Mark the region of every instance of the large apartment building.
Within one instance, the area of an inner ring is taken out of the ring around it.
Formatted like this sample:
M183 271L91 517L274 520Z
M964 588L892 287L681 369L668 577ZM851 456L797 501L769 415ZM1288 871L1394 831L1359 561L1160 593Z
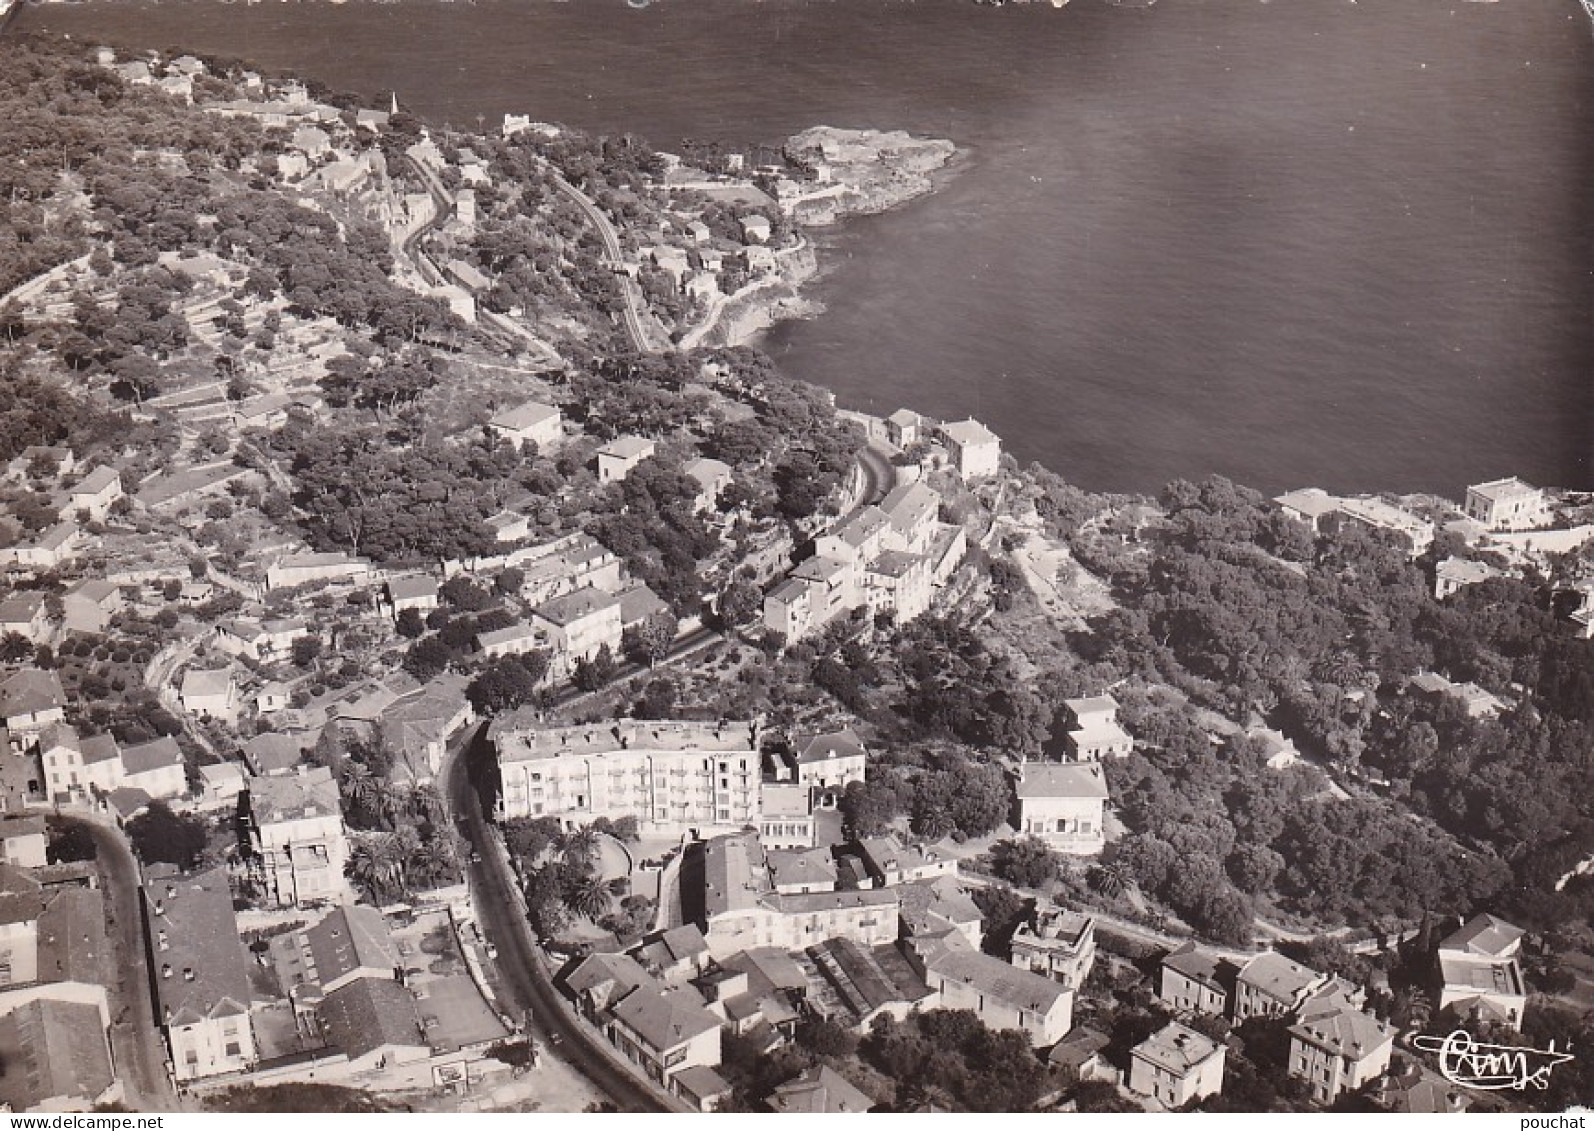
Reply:
M716 723L627 720L573 727L544 727L519 713L496 719L487 733L497 756L501 779L498 812L503 819L552 815L574 826L602 817L635 816L646 829L662 832L738 828L758 822L761 812L761 773L758 722Z

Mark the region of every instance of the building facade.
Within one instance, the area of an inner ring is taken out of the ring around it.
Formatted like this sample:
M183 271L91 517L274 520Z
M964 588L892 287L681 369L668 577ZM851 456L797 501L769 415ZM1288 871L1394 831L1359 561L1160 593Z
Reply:
M757 723L719 724L620 720L610 725L544 728L517 716L504 716L489 727L489 739L497 754L502 786L498 807L501 818L555 816L571 825L587 824L598 817L634 817L650 831L684 832L756 824L761 816L761 775Z

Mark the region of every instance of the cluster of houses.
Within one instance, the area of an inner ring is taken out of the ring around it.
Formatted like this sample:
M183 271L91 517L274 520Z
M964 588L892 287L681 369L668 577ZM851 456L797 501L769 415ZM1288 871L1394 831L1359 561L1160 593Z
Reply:
M1435 564L1433 593L1436 600L1446 600L1467 587L1499 577L1520 575L1525 566L1544 564L1544 555L1570 553L1594 539L1594 524L1569 525L1554 495L1513 476L1468 486L1463 504L1446 504L1453 517L1441 525L1406 506L1370 496L1340 497L1314 487L1291 491L1274 499L1283 513L1307 525L1314 533L1333 529L1343 522L1353 522L1396 533L1413 559L1430 549L1439 530L1461 537L1468 547L1504 561L1504 567L1487 561L1451 555ZM1594 637L1594 577L1570 580L1563 592L1572 600L1562 610L1574 633L1586 639Z
M852 730L803 736L769 750L756 723L616 721L569 727L544 727L530 714L495 719L488 732L502 783L495 810L500 819L552 816L571 828L602 818L635 817L645 833L692 836L679 876L680 905L688 925L646 940L629 956L596 955L579 964L564 981L567 991L620 1051L676 1096L707 1110L727 1089L717 1073L720 1028L727 1027L769 1049L789 1037L801 1010L815 1011L861 1034L876 1017L938 1007L973 1010L991 1027L1020 1031L1039 1049L1058 1043L1071 1028L1073 999L1095 960L1094 920L1075 912L1045 908L1015 935L1010 963L980 952L983 916L957 872L957 854L950 844L910 844L888 835L830 848L816 837L815 814L849 783L866 779L868 752Z
M817 538L815 555L800 563L764 597L763 622L766 629L793 643L817 632L841 616L859 609L894 616L899 623L914 619L928 609L936 592L946 584L967 551L963 527L939 521L941 495L925 484L916 482L896 487L877 505L860 509Z
M12 1112L79 1110L123 1100L122 1072L109 1042L113 1013L105 986L117 975L107 936L101 895L92 866L46 863L47 834L41 816L0 817L0 1024L0 1104Z
M1414 1063L1390 1075L1395 1029L1364 1011L1365 992L1337 976L1322 974L1271 950L1262 952L1239 964L1191 944L1165 955L1159 969L1158 998L1181 1018L1203 1015L1228 1018L1235 1026L1255 1017L1281 1018L1289 1023L1288 1074L1304 1085L1315 1102L1325 1105L1376 1082L1380 1101L1391 1109L1411 1112L1459 1110L1467 1105L1455 1088ZM1527 1000L1519 959L1523 931L1489 914L1479 914L1439 943L1436 956L1438 991L1434 1006L1462 1018L1520 1027ZM1151 1057L1143 1058L1137 1048L1129 1087L1173 1107L1219 1092L1226 1046L1175 1021L1163 1031Z
M1095 962L1095 924L1088 916L1045 906L1019 933L1011 963L981 952L982 915L956 873L956 858L935 846L913 846L889 836L855 843L838 850L766 850L755 832L719 836L699 846L701 861L681 874L688 923L647 937L626 955L596 954L571 964L558 981L579 1009L619 1050L663 1088L701 1110L712 1110L731 1090L719 1073L722 1031L730 1031L766 1053L791 1039L801 1016L818 1015L862 1035L878 1017L904 1018L914 1011L937 1008L973 1010L988 1027L1022 1033L1037 1050L1057 1044L1071 1030L1074 996ZM865 1111L874 1103L842 1077L809 1072L783 1084L770 1099L776 1110Z
M968 552L966 534L960 525L941 521L942 495L922 480L898 484L878 503L856 509L815 540L815 553L797 565L764 596L762 621L766 630L791 644L810 636L845 615L864 610L905 623L926 612ZM935 440L941 452L931 463L944 462L967 483L994 475L1000 469L1000 439L976 419L938 424L904 408L878 423L884 431L880 437L903 452Z
M94 538L85 528L105 520L111 509L125 494L119 472L102 464L80 470L70 449L62 446L28 447L7 466L5 480L10 486L32 488L34 501L47 508L56 521L44 529L28 535L8 516L0 516L0 528L6 533L8 544L0 548L0 567L10 576L56 570L77 560L93 548ZM49 626L29 624L33 618L17 619L18 610L8 610L6 631L19 631L40 643L40 632Z
M1557 511L1549 494L1513 476L1468 487L1463 505L1448 507L1455 516L1444 524L1444 531L1461 535L1470 546L1479 544L1504 551L1514 546L1531 548L1534 539L1520 537L1525 532L1540 531L1554 523ZM1336 496L1314 486L1289 492L1274 499L1284 513L1308 525L1314 532L1331 530L1344 522L1353 522L1399 534L1412 558L1420 556L1432 545L1438 529L1434 520L1406 507L1375 496ZM1479 577L1466 580L1459 574L1455 579L1461 585L1484 579ZM1444 597L1455 589L1447 588L1436 595Z
M141 897L159 1025L167 1038L173 1079L182 1087L299 1082L335 1083L382 1090L430 1088L487 1070L486 1051L510 1032L479 986L481 961L467 914L457 906L396 920L369 906L325 898L327 892L301 892L302 920L247 947L240 933L231 879L225 867L184 875L167 864L147 868Z

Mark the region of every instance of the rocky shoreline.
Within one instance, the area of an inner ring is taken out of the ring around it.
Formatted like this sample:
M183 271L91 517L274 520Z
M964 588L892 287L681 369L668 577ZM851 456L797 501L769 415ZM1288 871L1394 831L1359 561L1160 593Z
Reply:
M884 131L817 126L791 137L785 151L815 174L795 193L782 192L778 203L801 229L828 228L850 217L885 212L936 190L938 177L950 171L961 151L950 140L917 138L904 131ZM803 248L785 258L777 279L747 295L728 301L711 329L700 338L701 344L724 345L749 344L781 320L816 317L826 309L820 302L801 293L823 270L811 237L805 236Z

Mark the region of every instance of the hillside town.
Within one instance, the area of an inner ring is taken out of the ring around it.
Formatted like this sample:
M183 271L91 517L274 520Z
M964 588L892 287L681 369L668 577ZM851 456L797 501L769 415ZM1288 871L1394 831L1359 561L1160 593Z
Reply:
M1271 499L1222 480L1172 483L1158 499L1090 495L1014 458L980 420L854 413L778 371L743 339L796 302L815 253L804 229L926 192L951 146L899 136L813 130L780 152L660 154L510 114L496 134L432 130L400 109L332 104L300 82L210 60L40 48L29 66L162 119L129 135L129 178L74 160L33 193L74 254L7 275L0 304L5 460L0 495L0 1099L10 1111L251 1110L273 1091L344 1110L990 1111L1515 1111L1594 1100L1594 1069L1557 1066L1550 1090L1485 1093L1448 1078L1418 1038L1460 1030L1507 1043L1584 1040L1594 1022L1594 829L1586 790L1594 694L1594 499L1509 478L1457 487L1462 499L1295 490Z

